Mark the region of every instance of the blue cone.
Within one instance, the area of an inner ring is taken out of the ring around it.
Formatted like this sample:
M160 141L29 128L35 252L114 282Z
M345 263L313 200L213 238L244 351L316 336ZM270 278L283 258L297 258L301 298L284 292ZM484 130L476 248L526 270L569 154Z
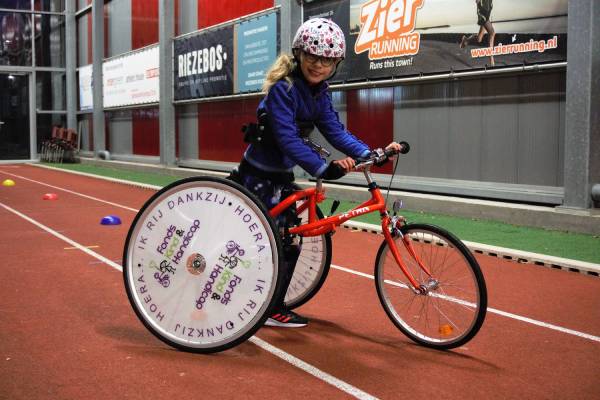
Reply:
M121 223L121 221L119 217L118 216L110 215L108 216L103 217L100 223L103 225L120 225Z

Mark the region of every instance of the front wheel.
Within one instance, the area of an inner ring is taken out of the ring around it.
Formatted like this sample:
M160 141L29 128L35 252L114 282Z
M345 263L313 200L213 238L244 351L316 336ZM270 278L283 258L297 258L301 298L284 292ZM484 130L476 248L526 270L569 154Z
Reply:
M385 240L378 250L375 268L375 279L378 296L389 318L404 334L414 341L425 346L438 349L449 349L459 347L473 338L482 326L486 314L487 304L487 294L485 282L480 267L472 254L460 240L442 228L425 224L410 224L401 227L401 233L393 239L403 263L423 290L415 291L395 260L388 244ZM424 272L416 260L421 260L432 276ZM416 256L411 255L411 248Z

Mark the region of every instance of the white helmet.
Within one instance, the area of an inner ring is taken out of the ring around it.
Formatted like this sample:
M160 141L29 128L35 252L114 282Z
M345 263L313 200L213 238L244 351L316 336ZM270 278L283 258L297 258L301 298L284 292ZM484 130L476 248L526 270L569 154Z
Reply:
M344 33L338 25L329 19L321 18L315 18L307 21L302 24L297 31L292 44L292 49L299 49L311 54L324 57L337 58L344 58L346 47Z

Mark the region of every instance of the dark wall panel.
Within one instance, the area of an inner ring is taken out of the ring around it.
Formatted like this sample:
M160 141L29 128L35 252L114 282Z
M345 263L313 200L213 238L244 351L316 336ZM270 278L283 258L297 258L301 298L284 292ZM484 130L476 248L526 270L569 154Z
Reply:
M565 75L555 74L550 76L534 75L519 80L519 93L528 93L527 97L520 98L518 104L518 119L519 123L517 156L516 160L518 167L518 183L526 183L535 185L556 186L561 185L558 178L561 174L556 174L557 161L560 157L559 151L565 135L560 133L561 119L561 101L564 101L564 92L560 89L565 87L565 82L560 79Z
M211 103L203 103L198 105L199 158L203 160L210 160L236 162L240 161L246 147L241 130L241 126L249 122L256 120L256 109L260 100L256 98L249 99L217 102Z
M482 123L481 104L481 91L482 84L481 80L470 80L461 82L452 82L451 107L449 111L448 138L448 160L446 177L450 179L471 180L480 180L480 156Z

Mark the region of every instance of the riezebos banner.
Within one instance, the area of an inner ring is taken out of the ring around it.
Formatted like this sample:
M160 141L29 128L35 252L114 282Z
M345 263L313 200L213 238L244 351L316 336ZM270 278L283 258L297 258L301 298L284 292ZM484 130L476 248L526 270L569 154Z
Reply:
M198 34L177 39L174 42L174 100L184 100L210 96L230 95L233 91L233 66L234 62L233 51L233 26L227 26L214 30L202 31Z
M304 9L305 20L315 17L331 18L346 32L347 46L347 57L333 81L350 81L447 72L494 67L499 68L527 64L566 61L567 25L567 0L496 0L326 0L305 4Z

